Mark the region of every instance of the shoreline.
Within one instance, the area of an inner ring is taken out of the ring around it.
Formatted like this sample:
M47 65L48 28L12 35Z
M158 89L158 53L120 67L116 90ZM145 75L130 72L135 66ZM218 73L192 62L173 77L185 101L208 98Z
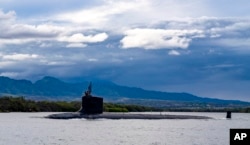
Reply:
M83 118L84 119L149 119L153 120L166 119L212 119L211 117L203 116L185 115L171 115L163 114L165 115L157 114L138 114L120 113L111 113L105 112L101 114L82 114L79 112L76 112L72 113L67 113L53 114L46 116L45 117L45 118L52 119L79 119Z

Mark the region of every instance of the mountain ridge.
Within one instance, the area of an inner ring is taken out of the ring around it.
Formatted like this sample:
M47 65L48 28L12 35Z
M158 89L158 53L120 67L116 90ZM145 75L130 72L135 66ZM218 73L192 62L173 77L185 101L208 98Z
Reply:
M79 100L81 96L87 87L90 81L83 81L79 83L68 83L60 80L56 78L47 76L33 83L28 80L17 80L6 77L0 76L0 94L6 94L24 96L33 99L41 99L41 100L45 99L56 100ZM228 104L226 105L235 104L239 104L250 105L250 103L242 101L236 100L225 100L213 98L209 98L199 97L192 94L186 93L180 93L155 91L145 90L141 88L122 86L116 84L112 82L99 80L95 80L93 83L93 95L102 96L105 100L110 101L127 100L131 101L132 100L137 100L133 102L140 100L146 101L154 100L159 101L176 102L195 103L218 104Z

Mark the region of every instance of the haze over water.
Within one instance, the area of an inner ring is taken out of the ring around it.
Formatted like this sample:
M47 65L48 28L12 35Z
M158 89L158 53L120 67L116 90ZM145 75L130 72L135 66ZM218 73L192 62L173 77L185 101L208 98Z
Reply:
M102 145L125 145L173 145L224 145L229 144L229 128L248 128L250 125L250 115L242 113L232 113L232 119L225 119L225 113L173 113L165 112L161 114L174 114L197 115L202 115L212 117L215 119L203 120L195 120L191 119L181 120L172 119L166 120L136 120L132 119L128 120L115 120L105 119L91 120L81 119L59 120L41 118L53 113L0 113L0 144L3 145L31 145L29 144L38 145L48 144L59 145L74 145L78 144L95 145L101 144Z

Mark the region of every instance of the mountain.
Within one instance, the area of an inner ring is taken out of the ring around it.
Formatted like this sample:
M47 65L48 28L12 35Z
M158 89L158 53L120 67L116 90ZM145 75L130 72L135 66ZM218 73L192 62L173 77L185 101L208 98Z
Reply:
M58 99L62 100L66 99L67 100L72 99L82 94L83 88L87 86L87 82L83 84L83 83L74 84L68 83L66 83L58 79L51 77L44 77L44 78L33 83L31 81L25 80L17 80L11 79L7 77L0 77L0 94L6 94L24 96L31 98L44 99L50 99L54 100L54 99L58 100Z
M186 93L174 93L155 91L151 91L133 87L120 86L108 81L95 80L91 83L93 83L93 95L98 96L103 96L105 101L114 101L124 103L133 103L137 104L153 106L155 105L168 106L168 105L173 106L173 105L178 106L185 104L188 106L191 104L204 104L206 105L211 104L219 106L224 105L250 105L250 103L241 101L233 100L224 100L209 98L205 98ZM17 80L6 77L0 77L0 94L24 96L31 99L36 99L43 100L47 99L52 100L80 100L83 93L86 89L89 83L90 82L86 81L79 83L70 83L64 82L56 78L50 77L46 77L33 83L27 80Z

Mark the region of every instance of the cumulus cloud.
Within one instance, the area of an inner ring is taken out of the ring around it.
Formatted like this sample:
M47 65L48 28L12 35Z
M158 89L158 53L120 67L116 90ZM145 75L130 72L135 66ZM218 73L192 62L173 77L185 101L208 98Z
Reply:
M125 36L121 41L123 49L124 48L143 48L147 49L172 48L183 48L183 49L187 48L194 37L200 36L201 33L204 33L200 30L178 30L158 29L132 29L125 32Z
M4 12L0 10L0 23L2 25L0 28L1 33L0 36L0 45L6 45L15 44L15 45L19 44L23 44L32 42L36 43L37 42L42 42L39 44L44 44L46 43L41 43L44 41L61 42L66 42L71 43L66 46L70 47L74 45L74 47L76 46L80 46L79 43L92 43L101 42L107 39L109 34L105 33L100 33L93 35L84 35L83 32L84 30L80 28L75 28L71 26L65 25L58 25L51 23L43 23L35 25L30 24L20 23L16 20L16 15L14 11L12 11L5 13ZM41 45L38 47L47 47L49 46ZM51 47L53 43L50 43ZM84 45L86 44L82 44L81 47ZM76 43L77 44L72 44L72 43Z
M14 37L17 38L48 38L52 38L58 35L64 31L65 29L65 28L57 26L55 26L47 24L42 24L35 26L36 25L20 24L13 24L9 26L7 30L3 31L3 33L1 33L0 37L4 38L8 38L10 39Z
M13 41L13 43L20 42L25 42L38 39L49 39L53 38L66 31L65 27L48 24L43 24L33 25L22 23L18 23L18 21L16 21L16 16L15 12L12 11L5 13L4 12L0 10L0 20L3 19L3 21L0 21L1 26L0 29L1 33L0 35L0 39L2 43L11 43L12 39Z
M109 36L105 33L101 33L94 35L89 35L85 36L85 35L81 33L76 33L78 34L74 34L70 36L66 36L60 37L59 36L58 41L66 42L70 43L65 47L81 48L85 47L88 45L85 43L94 43L101 42L105 41L108 37Z
M4 13L0 8L0 22L2 23L6 22L5 23L11 20L14 20L16 16L16 13L14 11L10 11L6 13Z
M65 36L58 39L60 41L62 41L72 43L90 43L101 42L107 39L108 37L109 36L105 33L101 33L94 35L90 35L86 36L80 33L76 33L78 34L74 34L70 36Z
M51 1L47 0L40 2L36 2L28 0L14 2L12 1L0 1L0 4L6 12L0 10L0 75L21 78L40 78L45 75L49 75L57 77L91 77L102 78L133 86L143 87L151 89L159 85L168 87L174 84L186 84L191 87L194 83L208 81L213 85L216 82L223 82L227 79L231 79L235 82L240 79L245 80L249 80L249 55L248 57L250 43L249 33L250 25L249 17L239 18L241 15L229 18L237 9L227 9L226 13L217 16L218 11L225 11L218 6L226 2L210 2L206 0L202 1L188 0L184 3L183 0L132 0L128 1L120 0L85 1L75 0L69 2L63 1L60 2L60 8L55 8L55 4L60 0ZM247 0L241 3L231 0L228 4L234 3L240 5L237 10L239 15L241 11L247 17L250 13L245 13L247 6L246 4ZM65 49L66 47L81 48L85 47L87 49ZM242 51L244 48L248 53L234 53L237 51ZM171 55L180 57L174 57L166 56L166 54ZM231 63L238 67L230 67ZM179 91L186 90L182 87ZM187 69L190 73L184 73ZM131 49L133 48L143 48L141 49ZM152 49L147 51L143 49ZM238 90L234 92L242 92Z
M174 5L179 4L178 9L183 8L190 8L190 7L180 3L180 1L173 2L169 1L165 2L159 1L156 3L146 0L133 0L128 2L122 1L116 1L111 0L107 1L104 1L98 5L77 10L62 13L45 18L50 22L35 22L36 25L32 24L20 23L14 10L5 13L0 9L0 22L1 24L0 45L19 44L23 44L33 42L41 42L41 44L45 41L52 41L49 46L52 47L54 43L59 41L67 47L86 47L88 43L104 42L110 34L106 33L106 32L121 35L122 34L126 36L121 40L122 48L143 48L148 49L171 48L169 49L180 48L184 49L189 47L194 40L200 38L218 40L217 38L221 38L220 42L214 41L218 44L224 44L226 37L235 40L234 37L240 38L246 37L247 35L245 30L249 30L249 21L211 17L189 18L180 18L158 17L158 14L164 5ZM244 39L242 39L242 43L238 45L243 45ZM196 6L202 3L195 3ZM152 23L151 19L155 21ZM102 31L107 31L105 32L99 33ZM40 45L43 47L46 45Z
M205 45L217 45L229 47L237 47L237 46L241 48L249 46L249 36L248 32L250 28L250 21L247 19L220 18L209 17L203 17L199 18L191 18L179 20L170 20L162 22L157 23L153 25L147 26L143 26L136 28L129 29L124 32L124 36L120 42L123 49L133 48L156 49L170 49L179 48L186 49L192 44L198 43L200 46L201 42Z

